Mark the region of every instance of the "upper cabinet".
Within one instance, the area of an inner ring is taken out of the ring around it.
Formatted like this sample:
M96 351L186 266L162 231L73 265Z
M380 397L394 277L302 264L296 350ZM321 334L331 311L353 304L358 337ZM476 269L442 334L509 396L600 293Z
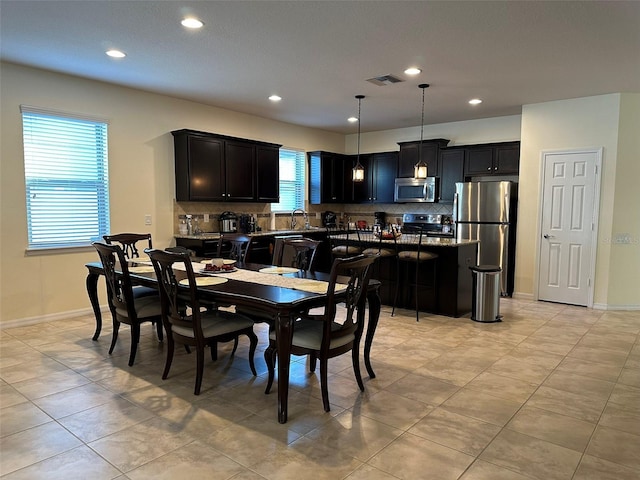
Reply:
M410 142L403 142L399 143L400 149L398 167L398 177L414 177L414 165L420 160L420 141L414 141ZM439 176L439 167L438 162L440 150L448 145L449 140L443 139L430 139L422 141L422 161L427 164L428 177Z
M345 155L322 151L308 152L309 172L310 172L309 185L309 200L311 204L334 203L351 203L352 193L351 170L353 165L350 158Z
M365 182L353 183L353 203L393 203L394 199L394 183L397 175L398 161L398 152L384 152L365 155L361 155L360 160L365 169Z
M277 202L279 195L279 145L189 130L173 131L175 153L176 201L227 201L250 202Z
M455 194L455 182L464 182L464 171L465 149L460 147L453 147L440 150L440 163L439 167L440 177L440 185L438 202L447 203L453 202Z
M464 177L494 175L517 175L519 170L520 142L506 142L497 144L489 144L468 146L465 160Z

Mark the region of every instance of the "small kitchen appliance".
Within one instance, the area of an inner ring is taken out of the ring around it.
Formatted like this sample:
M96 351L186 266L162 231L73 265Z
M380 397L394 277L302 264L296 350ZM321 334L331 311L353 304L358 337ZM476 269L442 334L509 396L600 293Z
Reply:
M220 232L225 233L233 233L237 232L237 224L238 218L236 214L232 212L227 211L222 213L219 217L220 225Z
M379 227L384 228L386 224L386 213L384 212L374 212L374 226L378 226Z
M438 197L437 188L438 183L436 177L428 177L423 179L407 178L395 178L394 201L397 203L434 203Z
M326 211L322 213L322 223L323 227L330 228L336 228L337 226L337 216L334 212L330 211Z

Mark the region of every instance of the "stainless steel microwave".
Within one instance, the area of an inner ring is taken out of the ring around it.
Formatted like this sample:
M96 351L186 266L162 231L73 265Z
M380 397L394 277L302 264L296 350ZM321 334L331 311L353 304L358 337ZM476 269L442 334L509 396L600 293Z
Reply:
M436 187L437 187L436 177L428 177L424 179L406 178L395 178L394 201L398 203L423 202L435 202L437 197Z

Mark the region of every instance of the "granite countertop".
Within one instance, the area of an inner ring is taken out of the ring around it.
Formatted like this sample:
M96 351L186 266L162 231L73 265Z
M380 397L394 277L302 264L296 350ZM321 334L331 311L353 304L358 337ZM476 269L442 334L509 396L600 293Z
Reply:
M319 227L312 227L308 229L297 229L293 230L289 229L275 230L264 230L247 234L248 236L253 237L267 236L280 235L301 234L315 232L325 232L327 228ZM216 240L220 238L220 232L207 232L201 234L193 235L179 234L175 234L174 238L201 240Z

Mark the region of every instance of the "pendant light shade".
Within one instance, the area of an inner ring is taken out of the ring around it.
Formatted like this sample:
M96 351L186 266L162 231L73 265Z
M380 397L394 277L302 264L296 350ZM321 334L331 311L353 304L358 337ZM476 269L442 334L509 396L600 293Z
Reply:
M361 125L360 116L361 118L361 100L366 97L363 95L356 95L355 98L358 99L358 125L357 148L357 160L356 164L352 170L352 178L353 182L363 182L365 174L364 168L360 162L360 147Z
M419 86L422 90L422 108L421 125L421 129L419 151L419 158L418 162L414 165L414 178L419 179L423 179L427 178L428 174L427 165L424 161L422 157L423 132L424 126L424 118L425 96L425 89L429 87L429 84L420 84Z

